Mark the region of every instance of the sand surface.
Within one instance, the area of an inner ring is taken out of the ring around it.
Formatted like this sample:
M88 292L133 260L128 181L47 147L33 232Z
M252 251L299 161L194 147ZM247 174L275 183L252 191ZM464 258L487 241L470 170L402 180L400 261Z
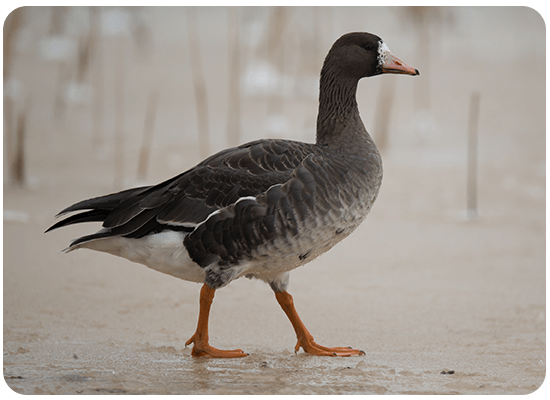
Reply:
M200 285L175 279L126 260L85 250L65 255L60 252L72 238L95 231L99 226L75 226L43 235L59 210L81 199L114 191L112 67L119 39L107 36L104 43L105 131L103 147L94 148L89 104L67 103L59 123L52 115L58 63L41 61L33 46L48 31L36 11L29 17L32 27L18 54L15 76L32 98L27 121L27 182L23 188L13 185L4 167L3 341L5 382L14 392L29 394L525 394L535 392L544 382L546 368L545 247L545 151L544 24L531 9L447 9L438 35L431 31L432 61L428 65L415 51L414 26L395 10L376 8L345 11L322 9L320 17L332 22L319 41L321 58L335 38L346 31L367 30L381 34L398 57L419 69L429 84L428 112L414 108L425 87L410 77L378 77L361 82L358 98L365 125L374 134L377 97L391 78L395 80L390 142L383 152L385 175L381 193L366 223L333 250L292 273L290 288L299 313L318 343L329 346L350 346L364 350L365 356L342 358L316 357L294 352L295 334L267 284L240 279L216 293L210 320L211 345L221 348L241 348L251 355L240 360L194 359L184 344L196 328ZM139 14L151 33L147 56L141 55L130 37L122 36L126 69L124 187L136 185L136 162L148 92L163 81L147 182L154 183L172 176L200 162L189 63L184 10L144 10ZM287 89L281 110L288 131L274 130L263 123L271 113L265 92L243 91L242 142L268 136L313 141L319 60L300 84L310 88L301 93L297 84ZM469 98L472 90L480 91L478 218L466 219L466 133ZM206 61L226 57L225 10L215 9L198 13ZM211 153L225 147L226 86L208 86L211 115ZM264 10L249 10L241 16L244 31L263 28L270 20ZM288 35L307 29L307 9L298 9L299 15L287 14ZM227 81L224 64L204 61L208 82ZM249 66L263 54L249 38L242 56ZM15 103L20 110L26 97L15 94ZM285 73L292 75L300 68L285 66Z

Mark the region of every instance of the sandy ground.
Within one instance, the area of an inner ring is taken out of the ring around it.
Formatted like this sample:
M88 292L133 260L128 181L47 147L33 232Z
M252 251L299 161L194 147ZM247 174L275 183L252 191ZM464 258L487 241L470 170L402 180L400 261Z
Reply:
M441 42L448 43L429 66L432 76L430 118L421 120L410 101L417 89L410 77L398 77L390 146L383 151L385 174L382 191L366 223L330 252L292 273L290 290L303 320L320 344L364 349L366 356L343 358L314 357L294 352L295 335L269 287L261 282L242 279L217 292L211 315L211 344L220 348L241 348L251 355L235 360L193 359L184 344L196 327L199 285L169 277L122 259L89 251L60 254L70 239L97 229L93 226L78 226L43 235L57 211L80 199L114 191L112 150L92 151L88 112L84 107L70 107L60 128L52 123L47 74L55 76L54 66L22 63L20 80L35 88L35 108L28 123L28 180L25 188L14 187L4 173L3 320L4 378L11 391L28 394L525 394L537 391L544 381L546 368L545 247L545 190L544 27L536 12L525 9L455 9L453 29L445 30ZM194 113L174 116L174 110L193 106L193 97L177 102L183 83L168 87L159 114L149 176L152 183L169 177L199 162L192 122L186 137L179 133ZM473 88L481 91L478 218L470 220L465 217L465 138L469 94ZM144 97L128 96L127 131L138 131L127 143L127 180L132 184ZM285 136L312 141L316 100L299 98L302 114L291 121L297 132ZM367 128L372 131L373 108L382 77L360 83L359 102ZM258 99L245 98L244 140L270 135L260 128L263 114L254 112ZM384 36L383 24L395 17L386 9L367 9L372 29L357 22L334 30L370 30ZM129 72L127 80L150 75L168 60L169 49L160 47L150 61ZM409 48L414 41L395 35L389 46L400 58L423 71L422 63ZM154 29L175 30L175 15L154 11L146 20ZM521 59L502 52L502 48L531 60L527 74ZM212 152L225 146L223 139L212 142ZM470 40L481 32L488 35L478 42ZM212 125L212 130L223 127L222 117ZM295 107L284 108L294 117Z

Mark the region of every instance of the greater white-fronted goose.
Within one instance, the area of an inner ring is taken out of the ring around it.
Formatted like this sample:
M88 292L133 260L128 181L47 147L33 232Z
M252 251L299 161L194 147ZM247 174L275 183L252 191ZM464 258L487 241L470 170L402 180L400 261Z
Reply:
M315 144L284 140L259 140L222 151L208 158L190 170L157 185L135 188L79 202L61 211L58 215L85 210L56 223L46 231L77 223L96 221L104 223L98 232L75 239L65 251L85 248L110 253L184 280L202 283L198 324L195 334L185 344L193 343L192 356L239 357L248 355L241 350L220 350L208 345L208 318L215 291L240 277L256 278L267 282L275 293L276 298L295 329L298 340L295 351L301 347L309 354L327 356L351 356L365 353L348 347L325 347L317 344L298 316L291 296L287 291L290 271L313 260L349 235L365 218L377 197L382 177L382 164L380 154L361 121L356 101L356 89L360 78L388 73L418 75L419 71L398 60L379 37L368 33L347 33L335 42L325 59L320 78L319 111Z

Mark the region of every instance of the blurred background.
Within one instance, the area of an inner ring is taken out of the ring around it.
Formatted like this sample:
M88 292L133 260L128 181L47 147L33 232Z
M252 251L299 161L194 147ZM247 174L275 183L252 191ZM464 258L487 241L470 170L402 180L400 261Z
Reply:
M420 76L382 75L360 81L357 101L364 124L381 149L385 173L380 195L366 223L335 249L292 274L291 288L302 317L322 344L358 346L368 353L369 373L392 394L411 389L461 393L525 393L535 390L545 377L545 329L546 31L541 15L525 7L26 7L13 10L4 23L3 199L4 203L4 352L12 376L29 378L9 381L26 393L33 393L30 385L78 385L62 377L98 361L97 371L116 368L104 361L122 354L108 346L125 342L129 353L144 348L148 357L169 357L163 349L173 349L174 363L193 372L197 365L181 355L184 341L194 332L199 287L98 252L58 253L71 239L98 229L86 224L43 235L58 211L80 200L138 185L157 183L189 169L205 157L224 148L260 138L283 138L312 142L315 138L319 73L326 53L337 38L350 31L367 31L380 36L399 59L420 70ZM313 382L319 366L306 358L290 358L279 350L293 348L295 336L264 283L239 279L220 292L211 317L216 346L248 348L284 364L283 359L299 360L299 382ZM174 370L175 378L164 382L164 370L173 364L159 362L150 383L157 390L175 385L186 376ZM446 367L457 370L455 386L449 387L434 378ZM236 394L245 380L233 363ZM206 393L217 378L211 374L205 382ZM323 360L322 364L342 368L338 361ZM395 369L416 372L397 377ZM185 383L201 382L202 372ZM100 379L117 379L108 370ZM146 381L137 376L135 391ZM143 352L127 358L142 360ZM53 362L68 351L69 358ZM52 364L65 366L53 373ZM44 379L57 373L59 380Z
M212 152L259 138L272 137L314 141L319 72L328 49L339 36L349 31L367 31L380 35L399 58L422 71L420 78L379 76L359 84L358 101L366 127L385 152L402 149L422 152L418 162L440 162L465 166L472 97L479 96L480 160L487 167L498 168L502 150L521 158L526 148L539 174L544 173L544 138L544 92L545 50L544 23L536 11L528 8L386 7L229 7L182 8L160 7L33 7L17 9L8 16L4 25L4 183L33 186L55 184L50 168L57 168L66 186L83 177L74 171L101 169L100 179L114 188L167 178L190 167ZM495 147L488 143L498 137Z

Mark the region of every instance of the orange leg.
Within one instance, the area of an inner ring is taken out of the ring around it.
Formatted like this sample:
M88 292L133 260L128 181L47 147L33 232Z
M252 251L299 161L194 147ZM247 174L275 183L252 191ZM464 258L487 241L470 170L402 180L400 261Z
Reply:
M321 356L341 356L362 355L366 354L361 350L357 350L347 347L325 347L317 344L301 320L295 308L292 296L287 292L285 291L281 292L275 292L276 298L278 302L294 327L298 340L295 350L297 353L300 347L302 347L306 353Z
M248 356L241 349L233 350L219 350L209 345L208 324L210 308L216 291L205 284L201 287L200 298L200 305L198 322L196 332L185 344L187 346L193 343L192 356L195 357L231 358Z

